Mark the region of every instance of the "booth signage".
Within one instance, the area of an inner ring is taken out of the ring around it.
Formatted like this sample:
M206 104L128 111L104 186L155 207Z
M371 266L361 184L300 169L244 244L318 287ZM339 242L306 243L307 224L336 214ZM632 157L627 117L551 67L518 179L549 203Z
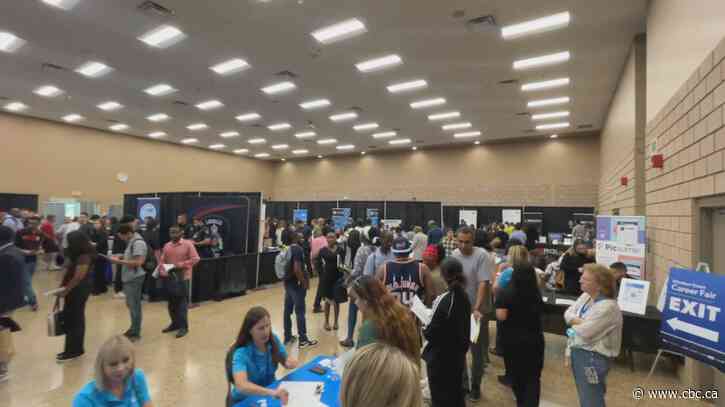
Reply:
M296 223L300 221L306 224L308 221L308 210L306 209L296 209L294 210L293 211L293 222Z
M375 208L367 208L366 211L366 218L371 222L369 223L373 226L378 226L380 222L379 209Z
M161 198L152 197L150 198L137 198L138 217L143 223L146 218L152 218L158 221L160 218L160 212Z

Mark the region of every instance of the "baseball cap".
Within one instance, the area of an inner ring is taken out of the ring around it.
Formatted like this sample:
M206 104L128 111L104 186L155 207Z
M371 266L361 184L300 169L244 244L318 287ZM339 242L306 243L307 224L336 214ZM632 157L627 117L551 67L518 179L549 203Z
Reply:
M402 254L407 254L411 252L412 248L412 243L407 239L403 237L399 237L393 240L392 249L393 254L397 255Z

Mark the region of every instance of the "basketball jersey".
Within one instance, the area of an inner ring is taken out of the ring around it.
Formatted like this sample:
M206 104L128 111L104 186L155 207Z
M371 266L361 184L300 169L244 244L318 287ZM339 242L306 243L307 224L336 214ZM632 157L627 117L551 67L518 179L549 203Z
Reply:
M385 265L384 284L390 293L402 304L408 307L412 305L413 299L416 295L423 300L424 288L421 276L421 263L414 261L406 263L387 262Z

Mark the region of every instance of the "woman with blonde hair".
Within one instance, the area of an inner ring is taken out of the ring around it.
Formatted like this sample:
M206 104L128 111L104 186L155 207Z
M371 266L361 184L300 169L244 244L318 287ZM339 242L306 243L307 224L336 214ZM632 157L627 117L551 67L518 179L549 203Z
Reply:
M95 379L84 386L74 398L72 407L105 407L110 405L148 407L153 407L144 373L139 369L135 369L135 358L133 346L128 338L122 335L117 335L106 341L99 350L95 365Z
M576 302L567 309L564 315L566 323L571 326L566 332L569 339L567 347L571 355L571 365L581 406L605 406L606 378L612 358L618 356L621 345L623 318L615 298L616 288L615 276L607 267L597 264L585 264L580 280L581 288L583 292Z
M420 407L422 403L422 397L420 389L420 374L418 365L399 349L382 343L374 343L359 349L346 366L341 387L341 407Z

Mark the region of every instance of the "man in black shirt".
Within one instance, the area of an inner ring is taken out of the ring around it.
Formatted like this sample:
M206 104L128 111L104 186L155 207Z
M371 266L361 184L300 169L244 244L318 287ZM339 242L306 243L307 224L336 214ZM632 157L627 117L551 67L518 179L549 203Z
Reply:
M199 217L193 217L194 231L192 237L192 239L199 255L203 259L212 257L211 245L212 245L211 233L206 225L204 225L203 220Z
M89 214L86 212L81 212L77 222L81 225L80 226L79 230L83 233L93 242L93 234L95 233L95 229L92 223L90 223Z
M304 253L302 248L298 243L302 236L297 233L290 233L290 238L289 253L290 259L284 279L285 294L284 309L284 343L291 343L296 339L292 334L291 314L294 310L296 316L297 328L299 339L299 347L303 348L316 345L318 342L315 340L310 340L307 336L305 314L305 298L307 290L309 287L309 274L305 273L304 268Z
M182 213L177 216L177 222L178 226L182 229L183 233L183 238L188 240L192 239L195 231L194 226L188 223L188 218L186 214Z
M108 253L108 235L102 222L100 217L97 215L92 216L90 221L94 228L93 232L90 238L91 241L95 247L97 253L106 256ZM103 256L97 256L94 263L93 272L93 288L91 294L95 295L99 295L107 292L106 270L108 266L108 261Z

